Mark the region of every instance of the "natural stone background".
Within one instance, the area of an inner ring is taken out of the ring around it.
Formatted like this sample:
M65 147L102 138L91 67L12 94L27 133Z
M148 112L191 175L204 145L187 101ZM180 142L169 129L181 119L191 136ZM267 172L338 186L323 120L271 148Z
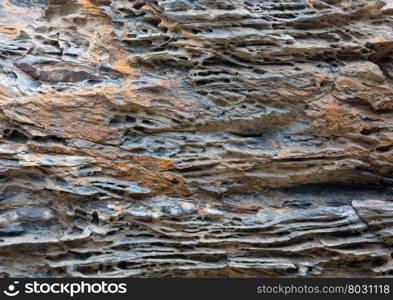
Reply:
M56 277L85 276L183 277L330 276L393 276L393 212L393 1L364 0L9 0L0 1L0 276Z

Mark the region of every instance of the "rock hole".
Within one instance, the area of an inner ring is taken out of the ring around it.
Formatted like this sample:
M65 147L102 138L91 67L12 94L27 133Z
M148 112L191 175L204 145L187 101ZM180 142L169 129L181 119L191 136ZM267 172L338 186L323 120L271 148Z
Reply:
M29 137L25 135L25 134L15 129L6 129L5 131L4 129L3 135L4 139L10 141L20 143L25 143L28 141Z
M99 222L99 219L97 211L94 211L92 214L92 222L96 224L100 223Z
M130 123L134 123L136 120L136 118L128 115L126 117L126 122Z

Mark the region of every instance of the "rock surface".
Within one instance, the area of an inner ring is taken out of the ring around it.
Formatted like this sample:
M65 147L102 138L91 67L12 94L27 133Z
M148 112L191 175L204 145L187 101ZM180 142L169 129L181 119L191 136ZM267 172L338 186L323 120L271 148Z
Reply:
M0 276L63 277L141 277L370 276L393 276L393 212L393 1L366 0L0 0Z

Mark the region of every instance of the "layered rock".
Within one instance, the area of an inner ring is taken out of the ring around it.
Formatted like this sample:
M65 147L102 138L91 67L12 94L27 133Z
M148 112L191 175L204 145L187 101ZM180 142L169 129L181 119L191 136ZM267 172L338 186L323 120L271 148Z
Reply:
M141 277L370 276L391 276L393 272L392 252L393 234L393 113L393 2L377 0L231 0L1 0L0 7L0 276L68 277L127 276Z

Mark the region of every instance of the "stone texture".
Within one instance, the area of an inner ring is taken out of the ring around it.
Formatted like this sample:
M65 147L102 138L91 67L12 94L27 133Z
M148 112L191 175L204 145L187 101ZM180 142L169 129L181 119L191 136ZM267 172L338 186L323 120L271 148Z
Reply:
M368 276L393 276L393 214L393 1L375 0L67 0L0 0L0 276L63 277L143 277Z

